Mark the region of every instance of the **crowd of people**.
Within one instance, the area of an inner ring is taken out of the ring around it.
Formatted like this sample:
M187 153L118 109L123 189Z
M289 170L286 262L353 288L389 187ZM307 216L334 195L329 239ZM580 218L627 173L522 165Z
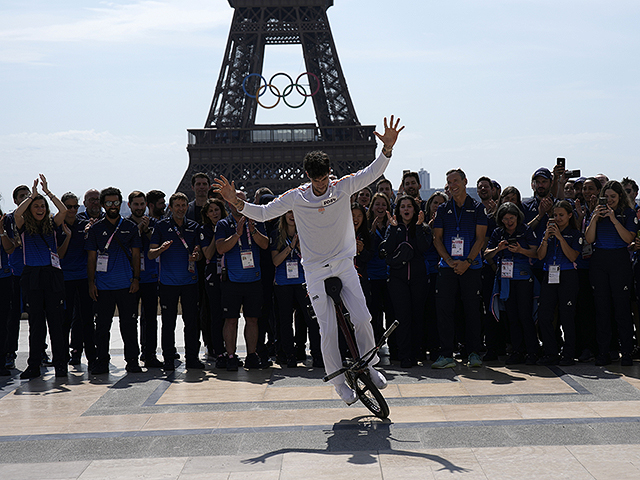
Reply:
M21 314L29 314L29 357L20 377L27 380L42 375L42 366L54 366L56 378L68 375L68 365L80 366L83 354L90 374L98 375L110 372L110 333L116 307L128 373L157 368L172 372L178 358L175 336L179 307L184 325L184 361L187 369L205 369L203 360L228 371L267 368L277 361L283 368L324 368L326 348L317 317L317 294L309 298L299 233L310 229L278 193L263 187L254 192L253 205L263 205L273 220L258 221L262 212L246 202L246 193L239 190L225 200L222 194L232 184L217 184L204 172L192 176L194 201L178 191L167 198L160 190L128 193L129 217L120 216L125 199L118 188L89 189L82 198L85 209L79 214L80 198L70 191L57 198L42 174L30 186L20 185L13 190L14 212L3 214L0 223L0 345L0 375L14 375ZM629 367L639 357L638 301L640 282L637 183L627 177L619 182L600 175L570 179L561 163L552 169L540 168L531 175L532 197L523 201L521 191L483 176L474 185L480 202L468 194L468 180L461 168L447 171L445 188L423 200L418 173L406 171L395 192L391 181L383 177L350 196L351 216L322 227L329 236L334 228L357 246L349 264L355 266L367 309L353 301L350 309L368 311L375 341L396 318L400 325L388 341L388 356L403 369L421 364L447 369L462 361L476 369L488 361L502 360L508 365L573 365L576 361L607 365L614 361ZM245 359L236 355L239 316L244 316ZM342 342L334 348L348 355ZM47 353L47 331L53 357Z

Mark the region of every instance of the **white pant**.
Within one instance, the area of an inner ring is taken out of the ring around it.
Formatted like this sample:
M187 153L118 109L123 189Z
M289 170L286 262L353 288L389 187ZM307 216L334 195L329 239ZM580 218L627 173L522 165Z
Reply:
M372 349L375 345L374 333L370 322L371 316L368 310L357 272L351 259L346 259L330 262L327 266L315 268L312 272L305 269L307 288L319 324L321 337L321 349L326 372L330 374L342 368L342 361L338 341L338 328L334 302L326 293L324 280L330 277L339 277L342 282L341 298L350 314L350 319L354 327L357 346L361 355ZM334 384L344 383L344 375L339 375L330 381ZM379 360L376 355L369 365L375 365Z

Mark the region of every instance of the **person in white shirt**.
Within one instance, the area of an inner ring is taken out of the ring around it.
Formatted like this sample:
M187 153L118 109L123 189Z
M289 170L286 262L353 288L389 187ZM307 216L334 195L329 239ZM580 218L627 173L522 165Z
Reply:
M235 184L222 176L214 180L213 189L218 192L244 216L263 223L293 210L295 216L308 292L320 326L322 355L327 373L331 373L343 367L338 344L338 330L334 305L325 290L324 279L331 277L339 277L343 285L341 296L351 317L359 350L363 353L375 346L373 330L370 322L371 316L366 307L366 302L353 261L356 251L356 243L350 206L350 196L372 183L383 174L388 164L399 133L405 126L398 128L400 120L391 115L389 125L384 117L384 134L374 133L383 143L382 153L367 167L357 172L335 180L330 179L331 169L328 154L318 151L310 152L305 156L303 165L310 182L286 192L268 204L261 206L245 202L237 197ZM349 405L357 400L356 394L345 382L343 374L332 380L338 394ZM382 374L370 366L371 379L378 388L385 388L387 383Z

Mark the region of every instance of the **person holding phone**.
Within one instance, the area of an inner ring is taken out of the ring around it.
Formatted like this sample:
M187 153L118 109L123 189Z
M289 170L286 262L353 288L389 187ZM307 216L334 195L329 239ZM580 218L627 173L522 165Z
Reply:
M634 240L638 231L638 219L625 191L618 181L607 181L602 188L598 202L585 233L586 241L595 245L590 265L590 278L594 294L596 310L596 329L599 353L596 359L596 365L608 365L613 361L609 352L618 349L617 345L611 346L611 313L613 309L622 354L621 366L632 366L633 326L630 305L630 295L633 284L633 275L630 257L627 248Z
M574 364L576 338L575 325L575 313L579 283L575 262L582 248L582 235L578 228L571 203L565 199L555 203L552 211L554 216L548 220L545 232L537 252L537 258L543 262L543 277L539 300L538 321L545 354L537 361L538 365L561 365L566 366ZM554 323L554 313L558 306L558 321L562 326L564 345L560 358Z
M505 300L506 309L509 321L512 349L512 353L505 363L508 365L525 364L532 365L537 363L538 342L535 325L532 314L533 310L533 275L528 258L537 258L537 241L532 231L524 222L524 214L514 203L505 202L498 209L496 216L497 226L490 238L483 257L488 260L495 259L497 268L494 292L498 291L501 299Z

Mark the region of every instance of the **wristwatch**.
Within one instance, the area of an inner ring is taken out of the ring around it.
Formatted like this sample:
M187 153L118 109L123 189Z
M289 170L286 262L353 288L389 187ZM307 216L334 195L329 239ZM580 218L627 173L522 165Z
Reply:
M473 264L473 260L469 258L466 258L465 261L466 261L470 264Z

